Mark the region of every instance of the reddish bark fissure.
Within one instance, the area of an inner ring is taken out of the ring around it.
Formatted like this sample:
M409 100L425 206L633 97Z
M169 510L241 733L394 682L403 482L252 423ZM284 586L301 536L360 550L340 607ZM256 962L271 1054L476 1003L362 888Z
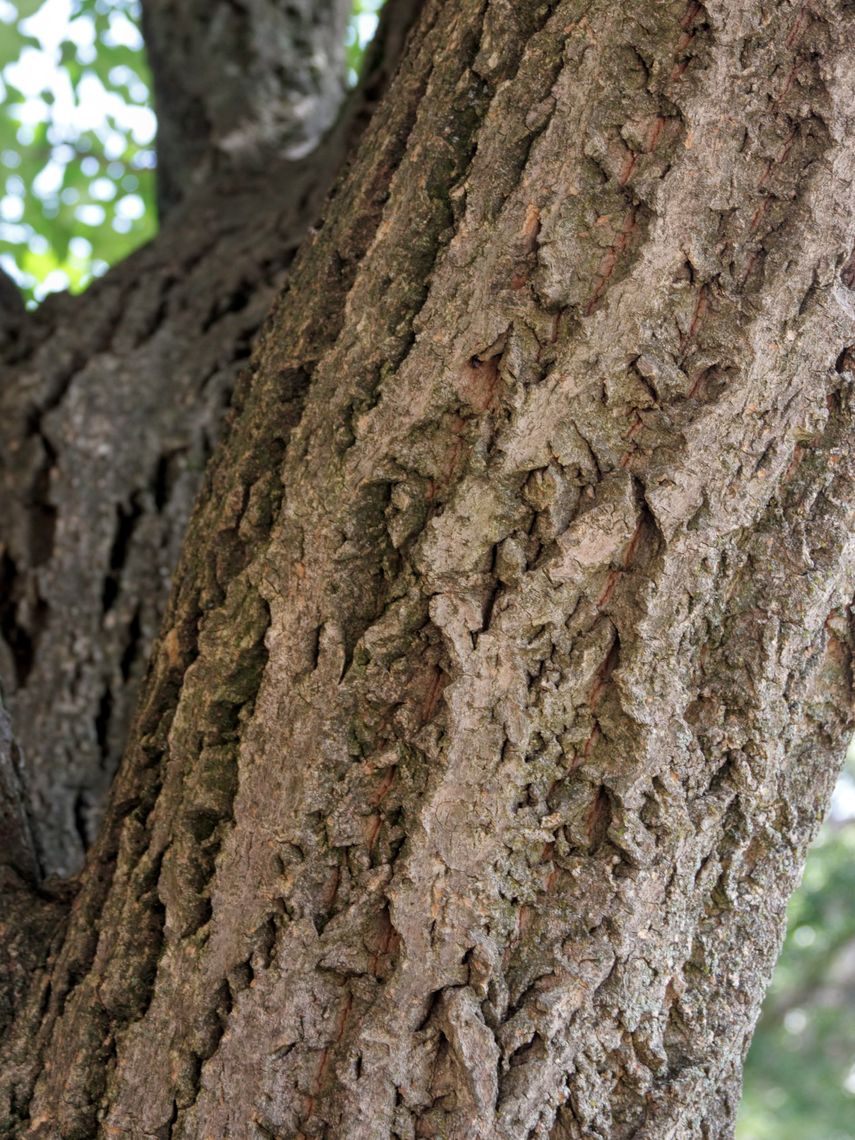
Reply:
M84 876L44 1009L20 1014L15 1097L22 1135L590 1137L724 1137L733 1127L741 1058L777 948L786 900L828 794L851 713L852 374L844 348L855 340L845 268L853 244L849 25L839 4L644 5L631 15L605 3L461 3L429 5L389 101L271 316L191 525L174 595L106 824Z

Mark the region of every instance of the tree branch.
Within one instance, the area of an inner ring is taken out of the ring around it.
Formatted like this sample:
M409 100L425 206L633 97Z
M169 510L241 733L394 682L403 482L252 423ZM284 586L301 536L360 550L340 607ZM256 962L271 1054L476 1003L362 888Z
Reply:
M297 158L313 150L338 114L345 83L344 38L350 0L317 3L313 0L221 0L213 5L202 0L147 0L143 5L143 28L152 74L158 122L158 204L164 216L193 188L219 174L269 161L271 156Z

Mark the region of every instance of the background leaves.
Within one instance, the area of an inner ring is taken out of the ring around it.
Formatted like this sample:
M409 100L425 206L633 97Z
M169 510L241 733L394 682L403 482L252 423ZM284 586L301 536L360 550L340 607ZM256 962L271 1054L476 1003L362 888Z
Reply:
M154 207L154 140L156 121L150 106L149 78L139 31L137 0L20 0L15 4L0 0L0 84L3 100L0 122L0 262L33 301L61 288L78 289L152 235L156 226Z
M0 265L18 282L32 305L53 291L69 288L76 292L153 235L157 224L154 193L156 120L151 108L150 83L139 26L139 0L9 0L0 0ZM382 0L356 0L348 29L346 47L350 82L355 84L366 46L374 32Z

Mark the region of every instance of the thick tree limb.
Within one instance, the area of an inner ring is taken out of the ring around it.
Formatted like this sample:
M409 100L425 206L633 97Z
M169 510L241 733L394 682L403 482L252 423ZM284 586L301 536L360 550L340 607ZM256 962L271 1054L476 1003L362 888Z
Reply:
M271 161L300 158L314 149L339 115L345 84L344 38L351 0L144 0L143 27L151 69L158 122L158 194L162 216L201 185L228 171L239 174L265 168Z

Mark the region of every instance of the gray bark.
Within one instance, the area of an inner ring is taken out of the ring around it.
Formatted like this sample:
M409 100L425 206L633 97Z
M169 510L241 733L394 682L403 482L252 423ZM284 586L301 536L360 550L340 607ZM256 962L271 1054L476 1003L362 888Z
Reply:
M428 4L389 96L266 324L195 509L126 754L60 946L18 1004L4 1092L9 1133L24 1136L282 1137L711 1140L731 1136L744 1052L779 945L787 899L829 795L852 721L855 321L852 293L855 29L846 3L611 3L460 0Z
M152 70L155 104L158 115L158 196L162 215L195 189L228 171L264 170L272 159L297 159L311 152L336 120L341 106L345 82L344 40L352 0L218 0L145 0L142 7L145 41Z
M20 301L2 357L4 380L0 398L0 664L27 773L26 781L41 862L47 874L76 873L97 829L103 800L121 754L136 693L160 618L181 535L237 376L247 366L251 342L284 279L290 261L393 69L417 4L402 0L390 5L366 78L319 149L299 162L247 153L195 183L186 169L185 200L173 208L156 239L78 297L52 297L25 321ZM183 5L162 13L165 38L170 13L179 24L166 63L153 56L156 85L165 65L197 80L213 47L210 34L191 42L186 26L196 9ZM170 147L194 153L193 118L185 119L180 98L162 119L167 183L175 175ZM336 7L302 30L318 35L318 52L341 29ZM217 59L230 74L223 57L234 43L220 43ZM156 25L160 6L152 6L147 21ZM224 33L232 26L218 17L213 24ZM318 134L328 121L329 106L318 125Z

